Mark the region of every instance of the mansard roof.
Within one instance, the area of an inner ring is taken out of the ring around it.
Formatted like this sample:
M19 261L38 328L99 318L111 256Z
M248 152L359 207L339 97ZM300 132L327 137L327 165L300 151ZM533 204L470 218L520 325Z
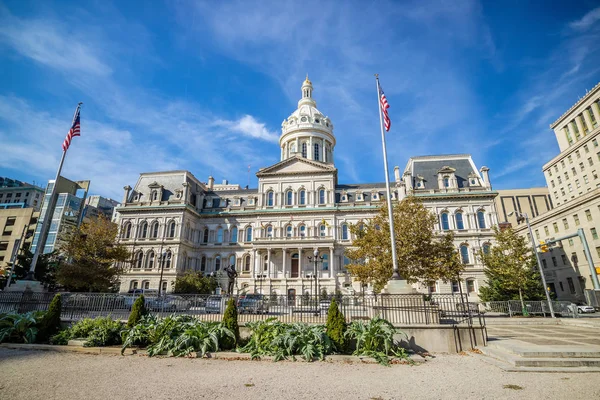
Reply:
M424 177L425 181L431 183L435 182L437 185L438 175L441 172L450 172L452 168L457 181L459 188L468 187L468 177L473 174L479 177L479 175L472 160L470 155L466 154L461 155L448 155L432 156L412 157L409 161L407 168L413 177L420 176Z

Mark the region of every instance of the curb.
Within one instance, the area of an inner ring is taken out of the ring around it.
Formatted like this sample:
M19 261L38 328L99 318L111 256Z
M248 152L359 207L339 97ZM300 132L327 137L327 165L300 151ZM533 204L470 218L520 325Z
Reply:
M72 353L104 355L121 355L121 347L87 347L72 345L26 344L6 343L1 343L0 348L4 348L16 350L26 350L51 351L65 353ZM194 352L190 354L190 357L220 360L233 361L273 361L275 357L269 356L265 356L252 360L250 353L224 352L207 353L204 357L199 357L198 353ZM329 355L325 357L324 362L334 363L359 364L377 364L376 360L370 357L347 355ZM123 355L131 355L146 356L145 350L127 348ZM419 355L410 355L409 357L414 365L419 365L428 361ZM408 364L408 361L391 358L390 364ZM298 355L297 360L304 361Z

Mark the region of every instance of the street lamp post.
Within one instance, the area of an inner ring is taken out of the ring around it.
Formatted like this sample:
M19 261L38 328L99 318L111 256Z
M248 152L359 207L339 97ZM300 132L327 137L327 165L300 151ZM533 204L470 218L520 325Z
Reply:
M160 263L161 268L160 270L160 274L158 292L158 296L160 296L162 291L162 285L164 268L164 264L167 257L168 256L169 261L170 259L170 254L166 253L168 252L163 252L161 256Z
M550 312L552 318L555 318L554 310L547 285L540 258L538 253L537 248L531 227L529 221L528 214L524 213L515 212L513 211L507 216L511 216L514 212L515 214L517 218L517 223L525 221L526 223L532 244L532 248L535 255L545 294L548 302Z
M323 256L319 257L319 253L318 249L315 249L313 253L313 257L309 256L308 257L309 262L314 262L314 266L315 294L315 298L316 299L318 304L318 297L319 293L318 286L318 279L317 268L318 262L323 262L324 257ZM312 280L311 283L312 285ZM311 290L312 292L312 287Z

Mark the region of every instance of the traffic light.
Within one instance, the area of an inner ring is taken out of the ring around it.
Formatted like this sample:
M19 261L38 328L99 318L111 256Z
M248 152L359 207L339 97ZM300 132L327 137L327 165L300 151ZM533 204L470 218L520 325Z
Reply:
M540 243L539 247L541 252L543 253L548 252L548 246L545 241L540 241Z

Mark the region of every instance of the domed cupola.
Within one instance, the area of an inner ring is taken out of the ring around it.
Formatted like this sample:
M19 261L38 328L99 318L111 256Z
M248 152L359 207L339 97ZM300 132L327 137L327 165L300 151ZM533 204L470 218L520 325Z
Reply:
M282 124L282 134L279 141L281 149L281 161L294 156L298 155L311 160L333 164L333 152L336 141L333 132L333 125L328 117L324 116L316 107L316 101L312 98L313 86L307 76L301 87L302 97L298 103L298 107Z

